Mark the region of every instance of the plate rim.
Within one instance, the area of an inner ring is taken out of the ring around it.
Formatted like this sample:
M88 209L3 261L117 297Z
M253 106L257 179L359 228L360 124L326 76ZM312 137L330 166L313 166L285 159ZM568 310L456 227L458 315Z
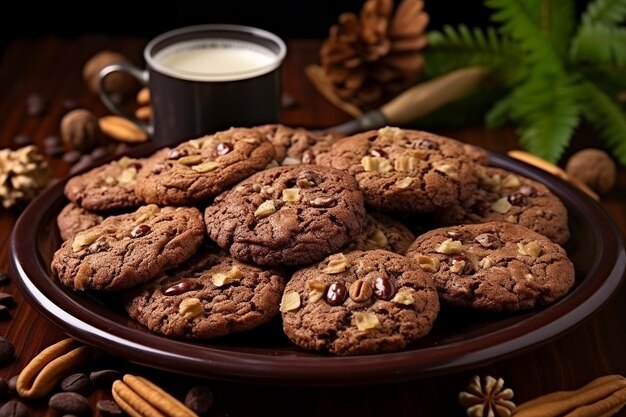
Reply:
M613 219L602 206L569 184L532 166L489 150L492 164L540 181L563 200L583 201L583 208L594 221L593 231L598 242L605 245L597 250L603 257L596 257L591 271L599 268L601 279L585 276L581 282L595 284L595 290L586 297L577 293L577 288L565 297L517 325L515 329L503 328L484 336L433 347L390 353L348 357L271 355L226 351L222 348L199 345L137 330L94 314L64 294L58 285L43 288L32 280L31 276L44 274L47 280L52 280L42 268L38 255L24 260L22 253L28 250L28 232L32 235L40 228L45 210L60 204L63 196L62 188L70 177L86 171L102 163L94 164L75 174L68 175L47 189L32 202L19 217L11 234L9 246L9 259L20 291L28 303L43 316L69 335L86 344L106 349L113 354L135 363L158 369L210 379L252 383L270 383L276 385L354 385L399 382L469 369L519 354L542 345L573 329L588 319L613 297L623 282L626 269L626 254L623 237ZM157 146L134 150L130 155L138 156ZM581 302L570 309L572 296ZM69 304L59 306L58 297L64 298ZM77 310L87 314L80 317L71 314Z

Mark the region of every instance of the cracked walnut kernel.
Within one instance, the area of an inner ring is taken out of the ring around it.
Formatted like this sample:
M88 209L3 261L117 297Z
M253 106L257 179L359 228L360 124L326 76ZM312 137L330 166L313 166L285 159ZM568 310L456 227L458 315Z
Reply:
M201 302L198 298L192 297L194 298L187 298L181 301L179 305L179 314L187 319L191 319L201 314L204 310L202 306Z
M288 291L290 292L285 292L283 296L281 301L279 310L282 312L287 312L296 310L300 307L301 303L300 297L298 293L294 291Z
M516 405L511 400L514 395L513 391L508 388L503 390L504 384L503 378L496 379L490 376L485 376L484 387L481 383L480 376L474 376L467 387L467 391L461 392L458 397L459 402L466 410L467 416L472 417L510 417Z
M440 268L440 262L438 258L434 258L422 255L418 255L415 259L416 259L419 265L424 271L434 273L438 272Z
M530 256L535 258L538 257L541 252L541 248L539 244L537 242L533 241L526 244L520 243L517 244L518 248L518 253L522 255Z
M354 323L359 330L364 331L376 329L381 327L381 324L378 318L374 313L366 312L354 312L353 315Z
M268 216L276 212L276 209L274 204L272 200L268 200L259 205L254 214L255 217L259 218L263 218Z
M227 273L217 273L212 275L211 280L216 287L221 287L228 284L240 279L244 276L243 275L237 266L233 266Z
M328 274L337 274L345 271L351 266L349 262L342 252L338 254L332 255L328 258L329 260L326 268L321 271Z
M457 254L461 252L462 242L458 240L453 240L450 238L441 243L441 244L435 247L435 251L439 253L448 254Z

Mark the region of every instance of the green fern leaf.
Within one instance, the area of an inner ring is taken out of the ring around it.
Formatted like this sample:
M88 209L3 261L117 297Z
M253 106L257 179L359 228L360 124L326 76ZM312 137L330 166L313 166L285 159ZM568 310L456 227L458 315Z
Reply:
M542 5L552 3L548 0L485 0L485 5L496 10L492 16L492 20L501 23L501 32L518 41L525 54L528 64L535 68L539 68L549 73L563 73L563 65L558 53L549 36L550 28L542 17Z
M582 86L584 95L584 100L582 100L584 116L595 127L606 142L607 146L612 150L613 154L622 165L626 165L626 115L619 104L614 101L603 91L590 82L584 82Z
M626 27L597 26L589 26L581 29L575 43L572 46L571 54L574 61L598 64L612 64L618 67L626 67Z
M532 78L513 91L510 104L510 114L512 118L519 126L520 142L526 150L550 161L556 163L569 143L574 130L580 122L579 90L572 77L562 76L539 76Z
M503 98L502 98L493 105L487 114L485 118L486 125L490 129L496 129L504 126L510 119L510 117L512 102L515 98L513 94L510 94Z
M582 16L582 27L598 25L603 25L610 26L620 24L626 17L626 0L595 0L589 4Z
M457 29L447 25L440 31L431 31L427 33L429 46L425 51L425 75L430 78L441 75L457 69L472 66L484 66L500 72L500 76L508 83L521 79L523 68L520 61L520 51L516 44L505 38L498 37L496 29L489 27L484 30L477 28L471 29L461 24Z

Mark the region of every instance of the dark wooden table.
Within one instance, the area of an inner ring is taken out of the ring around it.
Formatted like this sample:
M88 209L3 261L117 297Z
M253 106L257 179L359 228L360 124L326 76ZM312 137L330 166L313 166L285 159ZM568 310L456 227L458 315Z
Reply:
M477 369L400 384L380 385L334 388L309 388L262 386L206 380L215 393L215 404L210 416L282 415L297 416L364 416L368 415L419 416L462 416L464 412L457 402L457 396L473 375L501 377L514 392L518 403L552 391L576 388L599 376L614 373L626 375L626 285L606 306L572 331L544 345L524 353ZM0 148L16 148L11 139L19 133L30 134L40 146L44 138L58 132L64 99L72 99L99 115L108 114L98 99L88 91L81 77L82 65L93 54L103 49L113 49L125 54L136 63L141 64L141 49L147 40L96 36L76 38L61 38L51 37L15 40L4 50L0 63ZM304 66L317 62L319 42L310 40L294 40L289 42L289 51L284 67L284 90L294 98L296 104L284 110L283 123L313 128L328 127L350 119L318 94L304 75ZM17 374L40 351L51 344L66 337L59 328L36 313L21 296L14 282L0 289L15 296L16 306L11 308L11 318L0 321L0 333L15 345L17 358L14 362L0 368L0 377L9 378ZM442 133L501 152L518 147L511 130L488 131L481 127L467 127ZM123 371L128 370L154 378L177 395L182 395L196 380L186 376L170 374L130 364L121 359L115 359L111 365ZM617 186L602 201L603 206L612 214L622 233L626 232L626 170L621 167ZM0 209L0 269L9 271L8 238L19 213ZM25 98L36 91L49 100L50 107L43 117L29 116L25 111ZM37 415L51 415L44 401L30 402L27 406ZM70 168L59 159L50 158L56 176L64 175ZM100 398L110 398L110 392L99 390L90 396L93 405ZM594 144L593 139L580 136L576 140L577 146ZM4 402L10 398L6 396L0 399Z

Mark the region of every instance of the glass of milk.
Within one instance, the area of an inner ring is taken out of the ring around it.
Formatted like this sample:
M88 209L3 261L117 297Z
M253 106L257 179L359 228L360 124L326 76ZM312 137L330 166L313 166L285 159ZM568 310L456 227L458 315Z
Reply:
M130 64L114 64L103 68L99 75L101 84L110 73L121 71L131 74L150 89L150 104L152 108L152 119L148 124L116 105L105 89L101 88L101 98L110 110L127 118L138 124L157 142L164 144L173 144L234 126L241 127L279 122L281 103L281 66L286 53L285 43L274 34L258 28L236 25L211 24L181 28L163 34L151 40L144 48L145 70Z

